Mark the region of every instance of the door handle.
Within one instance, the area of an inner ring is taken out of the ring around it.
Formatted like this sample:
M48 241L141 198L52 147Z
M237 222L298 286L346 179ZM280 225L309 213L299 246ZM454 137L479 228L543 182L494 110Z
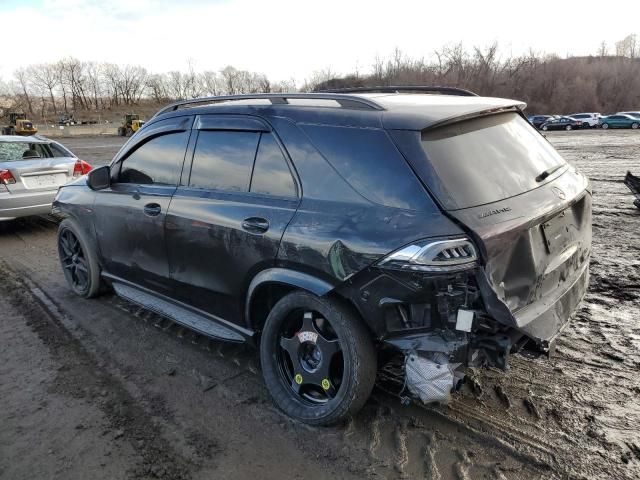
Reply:
M144 214L148 216L158 216L161 212L161 207L159 204L155 203L149 203L144 206Z
M242 228L250 233L254 233L258 234L265 233L269 228L269 223L266 219L258 217L251 217L246 219L242 223Z

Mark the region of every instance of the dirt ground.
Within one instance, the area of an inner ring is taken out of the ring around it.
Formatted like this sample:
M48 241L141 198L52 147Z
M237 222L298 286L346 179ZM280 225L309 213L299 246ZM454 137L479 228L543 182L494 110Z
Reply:
M77 299L66 286L57 259L54 221L45 217L25 219L0 226L0 479L162 478L167 479L243 478L278 479L368 478L375 479L417 479L640 478L640 213L621 180L628 169L640 174L640 133L628 131L548 133L548 137L564 156L592 179L594 192L594 239L590 290L575 319L559 340L556 355L550 361L512 356L510 371L477 370L448 406L401 405L397 385L382 373L372 397L362 412L339 427L313 428L292 422L275 409L262 382L256 351L207 340L109 294L94 300ZM123 141L117 137L63 140L80 157L98 166L107 163Z

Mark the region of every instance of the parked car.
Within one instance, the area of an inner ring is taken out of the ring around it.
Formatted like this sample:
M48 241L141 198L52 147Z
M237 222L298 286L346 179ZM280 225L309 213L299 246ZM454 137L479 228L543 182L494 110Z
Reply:
M80 160L61 144L38 136L0 136L0 221L10 220L19 217L50 213L52 202L59 187L76 177L89 172L91 167L88 163Z
M59 189L53 212L63 218L58 230L58 253L69 288L82 297L95 297L106 284L120 296L208 336L229 341L259 344L263 378L277 406L295 419L312 424L330 424L356 412L365 402L374 386L380 350L407 356L406 390L424 401L444 400L458 380L457 365L508 368L509 354L524 350L551 353L556 337L575 311L587 288L591 238L591 195L588 180L569 165L527 121L520 101L478 97L463 90L422 86L422 92L446 92L455 96L403 93L403 87L382 87L373 93L255 94L182 101L161 110L127 142L110 164Z
M628 128L637 129L640 125L640 119L630 115L626 114L615 114L601 118L601 125L603 129L614 128Z
M540 128L541 125L547 121L552 117L548 115L534 115L528 117L529 122L537 128Z
M595 128L600 126L600 122L601 114L599 113L578 113L569 115L569 117L579 120L583 122L582 128Z
M540 125L540 129L544 131L551 130L569 130L583 128L584 124L581 120L577 120L571 117L565 116L561 116L563 117L552 118Z
M633 117L636 118L640 119L640 111L633 111L629 112L618 112L616 115L620 114L624 115L628 115Z

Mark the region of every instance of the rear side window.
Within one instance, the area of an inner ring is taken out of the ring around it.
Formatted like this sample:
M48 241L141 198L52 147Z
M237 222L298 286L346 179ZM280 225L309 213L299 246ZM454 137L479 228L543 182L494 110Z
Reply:
M326 159L351 186L362 196L375 203L396 208L422 210L429 208L427 194L402 155L398 151L384 130L372 129L309 125L302 125L304 130Z
M49 158L53 156L46 145L38 143L18 142L0 142L0 162L7 162L23 160L32 160L40 158Z
M49 148L51 149L53 156L57 158L62 157L67 157L74 158L74 155L63 147L59 145L55 144L49 144Z
M285 197L296 197L296 186L286 160L280 148L273 135L264 132L261 136L255 162L251 184L250 191L255 193Z
M437 181L430 185L435 192L446 191L447 195L437 194L446 209L458 209L496 202L525 192L544 184L536 181L536 177L546 170L566 163L551 145L525 120L515 113L505 113L465 121L422 132L421 140L430 168L434 171Z
M251 174L258 144L260 133L256 132L228 131L200 131L198 137L195 149L189 183L190 187L239 192L247 192L249 189Z
M189 131L184 132L172 133L153 138L136 149L122 161L118 183L177 185L180 177L189 135Z

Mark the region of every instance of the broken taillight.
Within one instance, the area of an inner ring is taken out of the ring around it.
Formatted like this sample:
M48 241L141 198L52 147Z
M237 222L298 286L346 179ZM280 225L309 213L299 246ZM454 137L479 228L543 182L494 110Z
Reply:
M0 170L0 182L5 185L14 184L17 182L10 171L5 169L6 170Z
M89 163L82 160L78 159L75 164L74 166L73 173L73 177L78 177L84 175L88 173L92 170L92 166Z
M476 248L470 240L465 238L436 240L416 242L392 253L377 263L382 267L403 270L431 272L449 272L469 269L477 265L478 257Z

